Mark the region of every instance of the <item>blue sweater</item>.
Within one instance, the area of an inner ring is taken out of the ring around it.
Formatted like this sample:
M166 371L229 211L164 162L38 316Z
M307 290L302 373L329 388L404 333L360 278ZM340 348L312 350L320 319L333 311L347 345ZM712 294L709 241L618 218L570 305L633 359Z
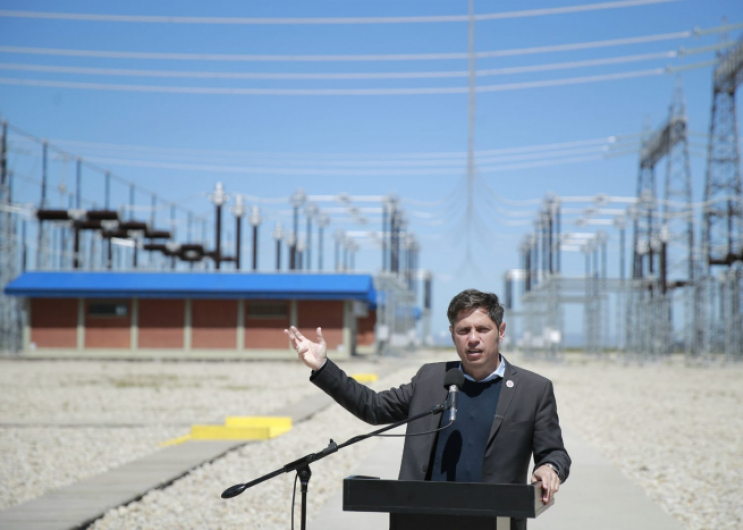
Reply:
M435 481L470 482L480 482L484 455L500 394L502 378L496 378L490 381L482 383L466 380L458 395L457 418L451 428L441 431L438 435L431 468L430 480ZM439 427L447 425L449 421L449 412L443 412Z

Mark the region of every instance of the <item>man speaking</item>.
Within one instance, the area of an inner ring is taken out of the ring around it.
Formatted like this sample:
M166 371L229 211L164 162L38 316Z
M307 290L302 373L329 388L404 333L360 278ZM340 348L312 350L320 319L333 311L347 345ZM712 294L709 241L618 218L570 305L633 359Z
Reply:
M326 356L327 349L319 327L316 342L310 341L294 327L285 331L302 361L313 370L310 380L342 406L361 419L374 425L396 422L425 411L446 399L447 390L443 385L446 371L462 370L465 381L459 393L457 419L452 427L429 435L406 437L399 476L399 480L420 480L525 484L531 455L536 463L530 481L540 481L544 491L543 502L548 503L569 474L571 460L563 444L552 384L548 379L508 363L498 350L505 334L506 324L503 320L503 309L495 294L469 289L458 294L450 302L447 313L452 338L460 361L424 364L408 384L385 391L376 392L350 378ZM407 425L407 435L433 431L449 423L449 414L425 418ZM525 527L525 522L519 521L515 527Z

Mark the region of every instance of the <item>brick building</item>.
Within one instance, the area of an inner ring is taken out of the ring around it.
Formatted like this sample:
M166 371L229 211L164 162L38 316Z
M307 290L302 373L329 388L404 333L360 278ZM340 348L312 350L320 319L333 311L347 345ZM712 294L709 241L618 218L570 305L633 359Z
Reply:
M294 324L307 336L315 338L315 327L322 327L325 340L337 359L360 353L371 353L375 351L376 296L371 275L361 274L257 273L125 272L25 272L5 288L6 294L25 297L24 352L29 355L78 355L82 352L114 357L207 357L212 356L275 359L295 356L282 330Z

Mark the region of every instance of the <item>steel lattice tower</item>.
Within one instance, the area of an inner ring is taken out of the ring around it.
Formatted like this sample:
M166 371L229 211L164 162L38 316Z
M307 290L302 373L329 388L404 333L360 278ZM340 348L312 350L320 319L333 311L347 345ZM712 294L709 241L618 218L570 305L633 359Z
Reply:
M3 294L3 289L18 273L18 258L16 237L16 222L11 212L12 202L10 176L7 166L7 146L8 130L7 123L3 120L0 141L0 352L18 352L21 347L21 326L19 304L15 298Z
M649 341L652 335L650 320L652 314L649 310L651 293L645 284L645 279L654 275L656 271L655 262L655 255L658 248L657 198L655 170L655 164L659 159L648 154L654 152L654 146L657 141L657 134L651 134L646 128L643 137L637 185L637 203L634 216L633 245L633 277L635 287L631 304L627 306L628 315L633 321L627 328L636 330L631 339L630 347L637 356L649 353L653 349Z
M667 141L666 154L667 170L665 179L661 239L663 247L662 290L670 289L672 293L678 288L683 288L684 300L684 344L686 353L691 353L694 336L694 294L693 283L695 278L694 229L691 176L687 119L682 85L679 81L674 92L673 101L670 108L666 134L663 138ZM672 327L670 314L669 316L669 332Z
M743 41L740 42L721 58L721 62L714 72L713 81L713 98L705 189L704 227L702 240L704 264L707 271L714 265L729 265L743 259L743 191L741 178L735 97L736 89L743 80Z
M743 354L742 336L743 316L741 309L740 277L743 266L743 186L741 177L735 96L737 88L743 81L743 39L720 57L720 62L713 75L713 100L710 127L707 168L704 197L704 220L702 240L702 263L705 275L704 283L699 290L698 298L704 300L710 312L701 316L709 320L699 322L697 330L700 340L699 349L707 355L714 349L713 338L723 332L725 339L720 346L728 357L740 358ZM717 291L720 297L719 318L715 318L713 303ZM719 280L713 277L714 266L727 266ZM719 325L720 329L713 329L713 324Z
M637 189L638 200L635 221L633 275L639 290L634 297L636 303L629 305L628 310L641 317L637 327L644 330L644 336L635 341L635 349L651 354L668 353L672 328L672 299L667 290L690 285L694 278L693 231L691 177L685 106L682 88L679 82L676 88L666 123L644 138L641 149ZM655 167L663 158L667 159L662 214L659 219L657 203ZM689 299L685 314L689 317L692 313L692 301ZM688 322L687 329L692 325Z
M634 221L633 270L633 279L639 279L655 272L654 247L657 247L657 191L655 173L655 165L657 159L653 160L647 153L652 150L651 143L656 139L655 135L650 136L646 130L643 136L640 164L637 183L637 214Z

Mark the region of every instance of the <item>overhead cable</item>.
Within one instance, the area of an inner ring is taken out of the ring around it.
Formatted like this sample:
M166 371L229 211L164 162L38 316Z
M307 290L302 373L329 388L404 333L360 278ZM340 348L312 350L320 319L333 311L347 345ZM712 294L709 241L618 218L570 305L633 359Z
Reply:
M93 14L89 13L69 13L13 10L0 10L0 17L57 20L93 22L174 24L239 25L328 25L373 24L438 23L467 22L470 18L466 15L422 16L372 17L319 17L311 18L289 17L216 17L172 16ZM535 9L474 15L475 21L483 21L544 16L632 7L677 2L681 0L622 0L618 1L550 8Z
M75 82L0 77L0 84L9 85L121 92L216 95L269 96L385 96L451 94L462 94L470 92L468 87L381 88L359 89L300 89L254 88L191 87ZM477 92L484 93L581 84L662 75L667 73L665 67L608 74L493 85L482 85L475 88Z
M115 152L117 157L124 155L120 151L139 157L145 156L150 153L163 156L177 156L180 161L188 153L202 154L206 157L213 156L223 160L228 157L244 157L254 161L260 159L270 160L277 159L284 163L289 159L303 163L323 163L334 159L338 161L392 159L444 159L449 158L462 159L468 155L465 151L457 152L360 153L300 153L278 152L241 151L218 149L196 149L162 147L55 139L49 141L61 145L69 145L86 150ZM576 147L600 144L607 144L613 147L629 142L636 142L642 133L615 135L582 140L482 150L474 151L477 157L538 151L559 150Z
M135 167L144 167L162 169L220 172L238 174L270 175L339 176L393 176L454 175L463 168L462 163L432 164L403 164L396 167L345 167L288 167L211 164L128 159L88 157L88 160L101 164ZM535 153L504 156L497 158L478 160L478 170L484 173L500 172L505 170L547 166L591 160L600 160L612 156L613 151L600 148L577 149L554 152ZM636 154L636 150L624 151L618 154ZM518 162L510 164L492 165L499 162ZM586 153L590 156L573 156Z
M293 80L343 80L465 78L469 75L467 71L390 72L315 73L214 72L202 71L185 71L83 67L13 63L0 63L0 70L4 70L74 74L166 78L219 79ZM679 54L675 50L654 53L568 62L493 69L476 70L474 74L478 77L495 76L600 66L633 62L674 58Z
M89 159L84 159L72 154L49 142L45 139L40 138L8 122L7 127L11 131L19 138L39 144L46 144L48 149L64 156L66 160L71 160L75 159L79 160L82 165L102 175L106 175L114 181L133 188L141 193L155 197L161 202L166 202L168 205L175 204L170 201L165 201L162 197L132 181L118 175L105 168L96 165ZM194 214L192 211L177 204L176 207L186 213ZM30 177L26 177L26 181L41 185L41 182L35 182ZM64 192L57 190L60 194L71 196L71 191ZM14 176L23 178L17 171ZM36 158L40 155L29 155ZM83 201L87 201L84 197ZM89 201L94 204L94 201Z
M340 55L286 55L264 54L220 54L125 51L89 50L10 46L0 46L1 53L119 59L162 60L236 62L352 62L385 61L448 60L467 59L469 55L465 52L404 54L362 54ZM573 51L691 38L693 31L682 31L641 36L523 48L475 52L475 58L480 59ZM689 54L693 50L688 50L684 53Z

